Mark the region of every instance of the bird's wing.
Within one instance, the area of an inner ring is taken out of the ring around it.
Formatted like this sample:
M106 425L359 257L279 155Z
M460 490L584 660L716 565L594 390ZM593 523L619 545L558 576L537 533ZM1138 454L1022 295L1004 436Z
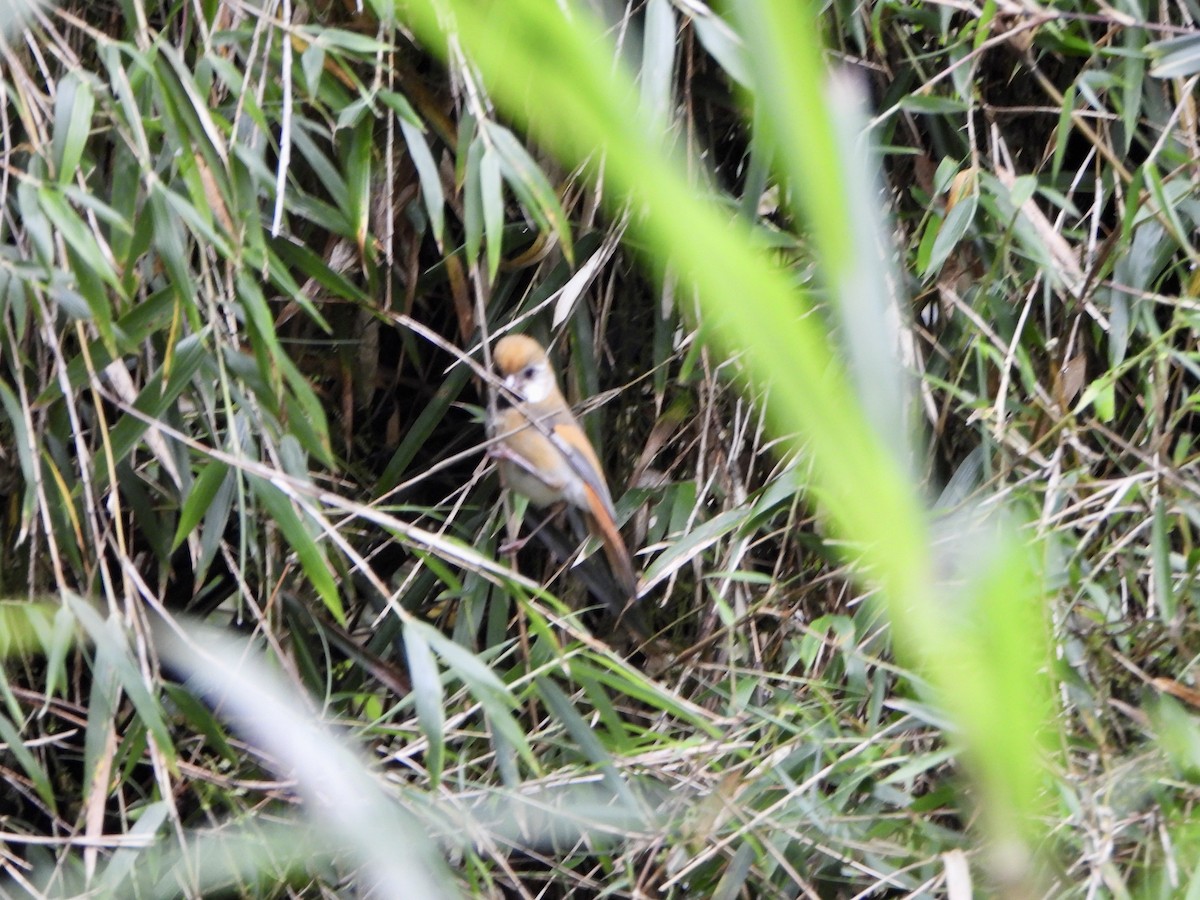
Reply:
M556 421L551 428L551 434L555 444L575 473L579 475L588 489L590 494L594 494L610 518L615 521L615 507L598 458L588 438L572 416L569 420Z

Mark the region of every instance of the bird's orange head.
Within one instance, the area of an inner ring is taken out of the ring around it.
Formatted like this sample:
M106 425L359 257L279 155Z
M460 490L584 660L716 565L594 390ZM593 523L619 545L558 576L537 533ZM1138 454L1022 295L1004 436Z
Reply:
M503 379L505 386L525 402L533 404L541 404L557 392L557 385L545 350L538 341L525 335L515 334L505 336L497 342L493 350L493 358L497 370Z

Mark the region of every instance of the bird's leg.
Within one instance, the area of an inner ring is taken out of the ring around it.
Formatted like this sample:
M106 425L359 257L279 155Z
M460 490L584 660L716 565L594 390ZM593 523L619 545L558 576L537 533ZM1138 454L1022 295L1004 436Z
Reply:
M506 542L497 549L500 554L511 555L519 551L556 516L564 510L567 504L563 501L555 504L549 508L547 513L535 528L523 537Z
M497 444L488 448L488 454L491 458L505 461L517 467L546 484L545 476L523 456L515 452L503 444ZM552 505L544 518L529 534L522 538L515 538L502 544L498 549L501 554L508 555L515 554L553 518L565 508L567 504L563 501Z

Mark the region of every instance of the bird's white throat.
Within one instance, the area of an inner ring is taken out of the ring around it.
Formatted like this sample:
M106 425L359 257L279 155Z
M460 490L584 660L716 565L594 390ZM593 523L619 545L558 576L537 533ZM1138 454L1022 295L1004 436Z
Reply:
M554 388L553 379L549 372L542 371L527 380L511 377L506 380L510 388L528 404L539 404L546 400L551 394Z

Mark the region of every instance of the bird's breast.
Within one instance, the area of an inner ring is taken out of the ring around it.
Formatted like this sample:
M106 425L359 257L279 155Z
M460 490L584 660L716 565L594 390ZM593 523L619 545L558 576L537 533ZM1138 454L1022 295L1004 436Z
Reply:
M499 459L500 474L508 487L526 496L534 505L543 507L564 501L586 506L586 500L581 501L581 480L571 467L568 461L549 438L529 422L517 408L499 410L496 418L494 432L500 438L507 454Z

